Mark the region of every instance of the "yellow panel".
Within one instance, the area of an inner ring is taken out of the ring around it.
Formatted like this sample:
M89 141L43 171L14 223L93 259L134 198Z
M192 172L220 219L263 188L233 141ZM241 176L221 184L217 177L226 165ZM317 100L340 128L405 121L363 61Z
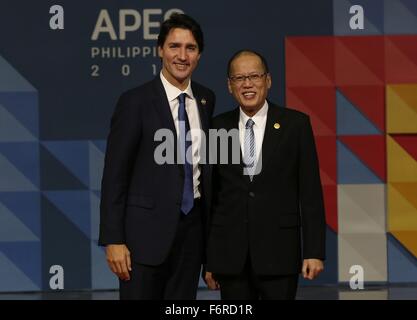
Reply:
M417 163L412 156L411 156L393 139L387 135L387 182L417 182Z
M386 113L387 133L417 133L417 84L408 84L406 85L387 85L386 92Z
M403 246L407 248L414 256L415 257L417 257L417 231L395 231L391 232Z
M396 231L413 230L417 231L417 183L389 183L387 187L388 191L388 231Z

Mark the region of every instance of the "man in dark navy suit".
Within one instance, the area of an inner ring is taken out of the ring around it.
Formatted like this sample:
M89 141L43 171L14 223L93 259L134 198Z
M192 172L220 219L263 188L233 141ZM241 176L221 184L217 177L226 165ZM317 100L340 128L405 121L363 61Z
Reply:
M205 222L210 202L210 180L209 167L204 165L201 135L208 130L216 98L212 91L192 81L190 76L197 65L204 47L202 31L198 23L185 14L174 14L162 24L158 40L158 52L162 62L162 71L151 81L124 93L120 97L111 121L111 129L108 138L102 186L100 231L99 244L105 246L109 267L120 278L120 299L195 299L203 255ZM161 163L155 159L155 151L160 143L154 138L159 129L169 129L173 134L172 145L175 151L175 163Z
M291 109L278 107L266 99L271 85L271 79L265 59L259 54L250 50L243 50L236 53L230 60L228 67L228 89L238 103L239 107L216 117L213 121L213 128L238 131L240 146L236 151L240 153L241 162L236 164L230 161L226 163L217 162L213 169L213 202L208 244L206 281L211 289L220 287L222 299L294 299L296 294L298 275L302 271L304 278L313 279L323 270L323 261L325 257L325 217L318 161L312 129L307 115ZM235 148L228 146L229 151Z

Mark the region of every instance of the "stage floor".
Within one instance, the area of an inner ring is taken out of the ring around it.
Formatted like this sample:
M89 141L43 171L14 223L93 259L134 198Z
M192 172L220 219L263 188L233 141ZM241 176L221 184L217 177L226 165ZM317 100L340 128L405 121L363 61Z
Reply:
M345 286L328 286L306 287L300 287L297 295L297 299L302 300L417 300L417 285L386 286L378 285L366 286L364 290L351 290ZM7 293L0 293L0 300L111 300L118 299L118 291L71 291L49 292ZM211 291L204 289L199 289L197 299L200 300L219 300L220 296L218 291Z

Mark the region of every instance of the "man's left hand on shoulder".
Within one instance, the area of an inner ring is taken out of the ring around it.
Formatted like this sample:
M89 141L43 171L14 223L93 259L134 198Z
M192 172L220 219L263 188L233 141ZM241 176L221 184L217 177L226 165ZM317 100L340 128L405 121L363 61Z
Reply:
M324 267L323 261L319 259L304 259L303 263L302 272L304 278L307 279L312 280L315 278L323 271Z

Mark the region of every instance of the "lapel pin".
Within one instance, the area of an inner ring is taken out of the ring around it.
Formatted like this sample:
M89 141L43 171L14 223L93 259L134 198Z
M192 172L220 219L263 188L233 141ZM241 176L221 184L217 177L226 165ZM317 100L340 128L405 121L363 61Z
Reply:
M201 103L203 106L206 105L207 102L205 98L202 98L201 101Z
M280 128L280 124L279 123L275 123L274 126L275 129L279 129Z

